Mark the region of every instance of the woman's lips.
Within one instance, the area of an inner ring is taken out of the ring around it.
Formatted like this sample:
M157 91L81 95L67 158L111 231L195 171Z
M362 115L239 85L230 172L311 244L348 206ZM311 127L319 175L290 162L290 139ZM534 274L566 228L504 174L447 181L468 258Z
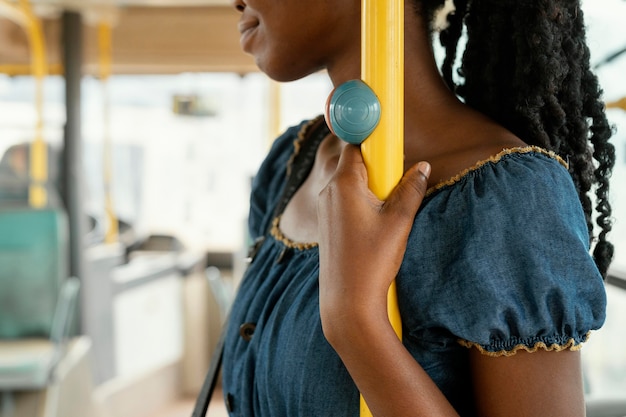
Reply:
M258 26L259 22L255 19L247 19L245 20L241 20L238 24L238 29L241 35L240 39L240 43L245 52L247 50L246 46L247 42L247 39L251 36L253 32Z

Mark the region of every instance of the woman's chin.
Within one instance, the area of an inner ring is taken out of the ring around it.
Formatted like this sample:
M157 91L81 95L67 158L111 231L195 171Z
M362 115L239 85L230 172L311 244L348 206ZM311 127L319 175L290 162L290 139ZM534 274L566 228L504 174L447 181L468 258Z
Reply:
M286 65L282 62L278 62L270 60L265 60L255 56L255 61L258 68L270 78L275 81L280 82L288 82L301 79L315 72L315 69L308 71L301 68L296 68L292 65Z

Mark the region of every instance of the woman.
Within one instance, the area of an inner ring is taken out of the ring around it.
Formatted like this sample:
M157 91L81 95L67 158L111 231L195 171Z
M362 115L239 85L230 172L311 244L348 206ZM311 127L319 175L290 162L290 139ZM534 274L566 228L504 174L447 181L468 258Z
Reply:
M357 416L359 390L375 416L584 416L584 406L579 349L590 332L603 324L605 304L602 277L610 263L608 179L615 157L597 83L590 71L580 3L569 0L458 0L440 39L448 52L440 75L432 51L433 21L444 0L407 0L405 19L405 176L385 204L367 190L367 174L358 149L333 137L320 118L295 126L278 138L255 179L251 200L250 233L257 241L251 263L233 307L226 336L223 385L228 408L233 416ZM335 86L360 76L360 0L232 0L240 15L241 45L263 71L277 81L290 81L324 68ZM399 342L386 319L386 288L396 278L404 338ZM469 35L456 86L452 67L464 23ZM589 190L596 188L598 237L594 233ZM594 259L588 254L591 240L595 242Z

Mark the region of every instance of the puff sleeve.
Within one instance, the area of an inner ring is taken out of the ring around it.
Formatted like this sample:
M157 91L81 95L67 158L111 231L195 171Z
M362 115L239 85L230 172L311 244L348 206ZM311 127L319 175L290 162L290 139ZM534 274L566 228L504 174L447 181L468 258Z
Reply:
M572 181L567 171L555 158L540 152L505 153L495 160L485 163L431 194L418 213L398 278L399 301L405 329L409 337L431 344L459 343L468 347L476 347L483 353L494 356L514 354L519 349L533 351L539 348L549 350L576 349L585 341L590 331L599 328L604 320L606 303L603 281L589 253L589 238L585 217Z

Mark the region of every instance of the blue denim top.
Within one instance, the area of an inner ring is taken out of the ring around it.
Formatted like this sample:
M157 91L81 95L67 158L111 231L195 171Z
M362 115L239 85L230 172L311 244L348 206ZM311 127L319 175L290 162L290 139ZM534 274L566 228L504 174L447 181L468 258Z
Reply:
M579 349L591 330L599 328L604 320L606 302L602 279L588 251L589 237L585 218L570 175L557 155L532 147L506 150L430 190L415 220L397 282L405 345L462 416L475 416L467 348L476 348L486 355L510 355L518 351ZM271 416L280 417L359 416L358 391L337 354L326 341L321 330L318 296L318 249L315 243L292 243L281 234L274 210L286 181L287 167L307 123L292 127L277 139L253 182L249 223L252 238L266 236L244 277L232 309L226 335L223 369L224 393L232 416Z

